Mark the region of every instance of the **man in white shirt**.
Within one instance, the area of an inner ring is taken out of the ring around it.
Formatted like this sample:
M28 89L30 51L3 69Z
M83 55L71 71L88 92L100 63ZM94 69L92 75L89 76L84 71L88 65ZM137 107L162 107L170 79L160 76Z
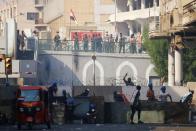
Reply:
M162 102L167 102L167 98L169 97L169 98L172 103L172 98L170 94L166 92L166 87L164 86L162 86L160 90L161 90L159 97L159 100Z

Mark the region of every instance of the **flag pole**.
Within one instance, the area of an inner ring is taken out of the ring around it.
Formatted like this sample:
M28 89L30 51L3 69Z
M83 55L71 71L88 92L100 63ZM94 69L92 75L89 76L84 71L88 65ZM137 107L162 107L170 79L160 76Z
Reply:
M71 41L71 19L70 17L69 29L69 37Z
M71 55L72 59L71 70L72 74L71 75L71 86L73 90L73 55L72 44L71 45L71 53L72 51ZM70 39L69 39L71 43L73 42L70 40L72 40L71 37L71 21L72 21L70 16L69 29L69 37Z
M117 2L116 0L115 0L115 36L117 33L117 27L116 18L116 14L117 12L116 13L117 7L116 8L117 4L116 6Z

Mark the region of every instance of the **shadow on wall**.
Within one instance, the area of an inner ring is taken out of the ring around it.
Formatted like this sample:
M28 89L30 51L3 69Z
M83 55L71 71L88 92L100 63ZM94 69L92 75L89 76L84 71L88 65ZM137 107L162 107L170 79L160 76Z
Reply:
M50 85L55 82L59 85L64 86L81 85L82 85L82 83L75 74L70 67L54 57L50 55L41 55L40 57L39 55L39 60L37 72L38 73L37 82L38 85Z

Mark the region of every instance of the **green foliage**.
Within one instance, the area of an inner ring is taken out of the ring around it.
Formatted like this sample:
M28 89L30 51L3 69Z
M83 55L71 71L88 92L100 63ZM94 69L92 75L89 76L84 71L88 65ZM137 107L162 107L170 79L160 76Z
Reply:
M185 82L192 81L196 81L196 51L195 49L187 48L183 50L183 70L184 74L183 72L183 77Z
M162 78L167 79L168 69L168 47L169 45L167 40L150 40L149 37L148 33L148 29L146 26L144 29L143 36L143 40L144 46L146 49L151 58L152 63L155 65L155 69L154 69L157 74Z

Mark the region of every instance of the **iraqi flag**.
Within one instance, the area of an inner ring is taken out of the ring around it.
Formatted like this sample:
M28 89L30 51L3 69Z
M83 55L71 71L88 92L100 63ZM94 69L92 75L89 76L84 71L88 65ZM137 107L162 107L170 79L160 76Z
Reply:
M73 10L71 8L70 13L70 20L73 20L77 25L78 23L74 14Z

